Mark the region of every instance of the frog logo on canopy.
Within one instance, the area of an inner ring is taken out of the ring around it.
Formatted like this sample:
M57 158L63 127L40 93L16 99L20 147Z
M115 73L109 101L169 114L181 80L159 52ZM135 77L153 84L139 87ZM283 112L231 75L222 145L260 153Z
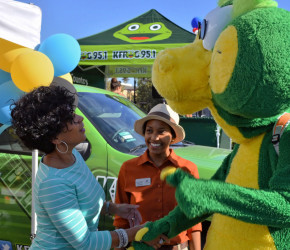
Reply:
M153 23L149 23L145 24L139 23L131 23L127 25L122 29L114 33L113 36L124 41L131 43L136 43L149 42L167 39L171 36L172 32L172 31L167 28L163 23L159 22L155 22Z

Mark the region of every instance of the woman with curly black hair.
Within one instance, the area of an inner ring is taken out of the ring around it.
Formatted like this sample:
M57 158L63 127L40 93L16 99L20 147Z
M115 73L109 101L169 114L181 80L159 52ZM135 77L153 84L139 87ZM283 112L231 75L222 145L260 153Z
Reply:
M34 187L35 208L37 216L37 231L36 236L30 249L109 249L113 247L123 247L133 240L136 233L142 226L137 226L127 230L120 229L113 231L97 231L100 213L116 214L131 220L133 216L140 222L141 218L136 205L110 203L105 201L105 193L87 166L82 157L74 148L78 144L86 139L83 117L75 113L77 95L64 87L57 86L53 83L50 87L40 87L27 94L15 103L11 112L12 122L16 132L26 146L32 149L37 149L45 153L40 162Z

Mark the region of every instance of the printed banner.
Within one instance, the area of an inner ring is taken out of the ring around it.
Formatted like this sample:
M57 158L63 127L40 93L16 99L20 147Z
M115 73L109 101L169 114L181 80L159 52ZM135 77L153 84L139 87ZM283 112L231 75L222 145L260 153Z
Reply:
M142 44L142 46L134 44L130 44L128 45L117 45L95 46L85 45L81 46L81 57L79 65L137 65L152 65L158 53L162 50L173 47L182 47L188 44L162 44L158 45Z
M152 66L150 65L139 65L133 66L135 65L129 66L119 66L111 65L106 67L106 76L109 77L151 77L151 70Z

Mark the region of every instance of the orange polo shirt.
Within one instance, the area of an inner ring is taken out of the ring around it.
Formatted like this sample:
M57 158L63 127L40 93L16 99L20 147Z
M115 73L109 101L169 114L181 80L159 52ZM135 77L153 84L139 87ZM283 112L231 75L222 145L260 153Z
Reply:
M122 203L137 204L141 206L138 209L142 216L142 224L148 221L155 221L167 215L177 204L175 197L175 188L160 180L160 174L163 169L168 166L174 166L177 168L181 168L190 173L196 178L199 178L197 166L193 163L176 155L172 149L170 149L170 154L167 160L160 167L156 167L150 159L148 155L148 149L143 155L124 162L120 170L118 178L115 203ZM189 240L189 236L192 231L201 231L201 223L200 223L181 233L170 241L170 245L180 244ZM120 228L129 228L129 224L127 220L115 215L114 226Z

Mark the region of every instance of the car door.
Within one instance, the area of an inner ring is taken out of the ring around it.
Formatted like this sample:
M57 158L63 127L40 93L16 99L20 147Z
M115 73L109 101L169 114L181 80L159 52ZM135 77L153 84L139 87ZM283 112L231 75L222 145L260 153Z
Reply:
M13 129L10 127L5 130L0 136L0 242L4 242L8 249L10 243L13 249L24 249L24 246L30 245L30 228L31 218L30 214L31 210L32 190L31 175L31 168L32 152L24 146L17 136L14 133Z

